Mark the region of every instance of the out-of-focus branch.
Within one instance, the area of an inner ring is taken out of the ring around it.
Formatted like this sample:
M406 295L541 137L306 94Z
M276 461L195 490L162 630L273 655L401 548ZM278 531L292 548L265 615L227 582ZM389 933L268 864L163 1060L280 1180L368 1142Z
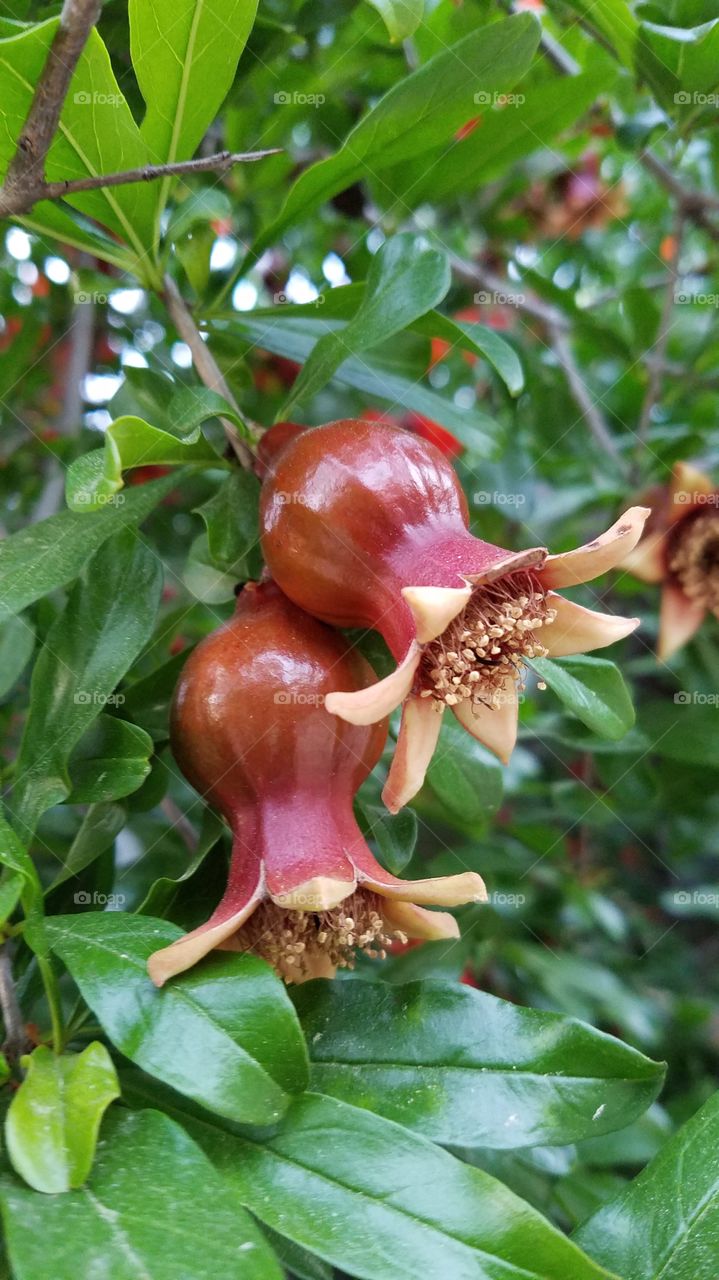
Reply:
M27 1039L21 1010L17 998L13 976L9 945L6 941L0 947L0 1007L2 1011L5 1033L3 1049L10 1062L16 1061L26 1047Z
M39 80L0 193L0 218L26 212L38 197L33 194L44 182L45 160L57 128L62 108L76 67L92 28L98 19L102 0L65 0L57 29Z
M76 180L66 180L40 184L33 199L60 199L68 194L144 181L153 181L166 177L199 173L207 171L224 172L237 164L253 162L281 152L280 147L254 152L234 153L226 150L204 157L160 165L149 165L104 175L98 175Z
M637 429L637 452L639 455L644 447L653 409L659 397L665 372L665 359L675 301L676 286L678 277L685 216L680 204L676 214L673 236L673 247L666 281L657 339L651 354L651 360L647 360L648 380Z
M172 278L167 274L164 279L164 297L168 312L179 335L190 349L196 371L204 385L222 395L233 408L239 410L231 391L216 361L203 339L192 315ZM254 459L252 452L240 437L234 424L229 419L221 419L227 439L242 466L248 470L253 470Z
M673 173L649 150L642 152L639 158L642 165L676 201L678 210L683 219L689 219L705 231L715 240L719 240L719 224L708 215L713 211L719 214L719 197L686 186L682 179Z

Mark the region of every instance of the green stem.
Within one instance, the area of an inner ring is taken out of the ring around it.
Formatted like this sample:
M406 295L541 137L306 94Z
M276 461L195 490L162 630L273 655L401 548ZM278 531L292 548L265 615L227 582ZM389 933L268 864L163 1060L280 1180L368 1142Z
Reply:
M50 1012L51 1020L53 1048L56 1054L61 1054L64 1048L65 1036L62 1015L60 992L56 974L49 959L38 955L37 958L39 970L41 975Z

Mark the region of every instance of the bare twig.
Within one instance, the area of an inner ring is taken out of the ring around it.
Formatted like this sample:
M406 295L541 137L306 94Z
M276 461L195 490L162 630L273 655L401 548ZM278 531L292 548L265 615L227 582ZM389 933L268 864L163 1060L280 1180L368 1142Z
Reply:
M208 171L224 172L239 163L253 162L282 152L279 147L255 152L234 153L226 150L206 157L159 165L150 165L104 175L98 175L82 179L58 181L40 185L34 199L58 199L68 194L144 181L153 181L166 177L198 173Z
M202 337L193 317L172 278L167 274L164 279L164 297L168 312L180 336L190 349L196 371L204 385L222 395L239 414L239 409L230 389L218 365ZM230 420L222 418L222 423L227 439L242 466L248 470L252 470L254 461L252 452L240 437L234 424Z
M16 1061L26 1047L27 1041L22 1013L17 999L8 942L0 945L0 1007L2 1011L5 1033L3 1050L10 1061Z
M676 215L673 236L673 248L667 276L657 339L647 363L649 375L637 429L637 462L644 446L653 408L659 397L666 369L665 360L675 301L676 285L678 277L685 215L680 202Z
M182 840L189 852L194 853L198 845L198 836L192 824L173 799L166 795L161 802L161 808Z
M98 18L102 0L65 0L57 29L37 86L0 194L0 218L26 211L34 202L35 196L27 203L30 194L44 179L45 160L57 127L63 105L76 67L91 30Z
M657 156L646 149L639 157L641 164L664 188L676 200L679 211L684 218L692 221L704 230L715 240L719 240L719 225L708 215L712 212L719 212L719 197L686 186L682 179L671 172Z
M524 286L513 291L511 282L502 280L480 264L463 260L450 254L450 261L456 273L465 279L481 286L500 298L513 292L512 306L545 326L553 350L564 372L573 397L598 445L613 461L619 470L626 473L627 467L605 422L598 404L592 397L581 375L568 338L570 327L569 321L559 309L541 299L526 292Z

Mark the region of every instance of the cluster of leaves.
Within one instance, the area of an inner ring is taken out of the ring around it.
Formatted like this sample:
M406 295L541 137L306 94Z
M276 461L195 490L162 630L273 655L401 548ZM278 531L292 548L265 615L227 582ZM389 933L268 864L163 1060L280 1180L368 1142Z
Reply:
M0 263L3 542L0 546L0 711L5 815L0 821L1 989L8 1024L9 958L31 1051L7 1069L0 1200L8 1275L23 1280L85 1276L328 1280L335 1273L375 1280L544 1276L549 1280L715 1280L719 1230L716 973L719 655L715 622L669 667L653 657L658 598L623 574L599 585L605 605L643 617L617 668L602 657L535 662L521 716L520 743L508 770L448 722L423 790L411 809L389 819L379 800L386 759L360 793L359 816L378 856L393 873L482 872L491 902L461 910L462 938L359 964L351 978L288 990L259 959L219 954L157 992L145 974L147 955L207 918L223 891L229 844L222 824L180 777L168 747L168 702L189 649L230 614L235 584L259 575L258 480L238 467L221 424L251 445L260 424L383 414L437 440L455 457L478 533L505 546L573 546L612 522L637 489L662 481L677 458L717 462L716 189L719 24L712 0L555 0L510 17L488 0L212 0L108 0L76 70L46 166L51 181L189 159L200 146L281 151L226 175L103 188L39 203L7 233ZM54 10L17 0L0 23L0 174L9 163L59 20ZM167 310L167 273L189 304L229 394L203 387Z

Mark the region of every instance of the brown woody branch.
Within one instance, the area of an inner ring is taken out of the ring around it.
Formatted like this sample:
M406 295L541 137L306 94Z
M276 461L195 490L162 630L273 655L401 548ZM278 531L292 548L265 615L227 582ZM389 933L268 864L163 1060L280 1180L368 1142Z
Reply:
M38 197L32 193L44 182L45 160L57 128L62 108L76 67L92 28L99 17L102 0L65 0L57 29L39 80L0 193L0 218L28 211Z

